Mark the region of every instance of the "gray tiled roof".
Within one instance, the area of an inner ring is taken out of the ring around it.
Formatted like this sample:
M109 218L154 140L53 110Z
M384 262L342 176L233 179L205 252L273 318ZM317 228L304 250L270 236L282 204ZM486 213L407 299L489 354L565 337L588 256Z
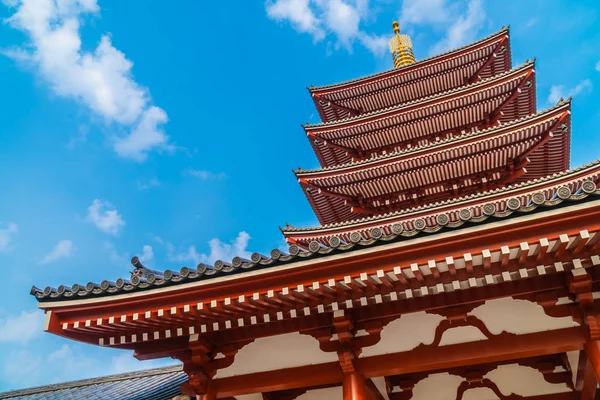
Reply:
M337 237L330 238L328 247L313 240L306 249L294 244L290 246L288 253L275 248L268 256L257 253L253 253L250 260L235 256L231 262L219 260L212 266L200 263L196 268L184 267L179 271L167 270L163 272L153 271L145 268L135 256L131 262L136 268L132 273L131 280L119 278L116 282L104 281L99 284L91 282L84 286L76 285L69 287L64 285L54 288L49 286L42 290L34 286L30 292L41 302L69 300L114 295L157 288L243 273L247 271L274 267L311 258L322 257L337 253L350 252L361 248L380 245L394 241L406 240L417 235L434 234L442 230L456 229L469 224L479 224L500 218L504 219L553 207L559 207L570 203L596 199L600 196L600 190L592 180L581 183L581 189L574 193L567 187L561 187L549 198L543 197L544 201L501 210L494 209L480 216L466 219L449 224L439 224L434 227L403 229L392 227L392 234L387 234L380 228L373 228L368 238L363 237L359 232L353 232L350 236L351 242L344 243ZM488 196L508 191L517 187L525 187L556 178L595 168L600 164L600 160L587 165L550 176L492 191L468 196L467 198ZM451 204L449 200L441 204ZM437 203L432 208L441 206Z
M66 399L123 400L171 400L176 396L180 395L180 385L188 379L181 366L167 367L116 375L70 382L8 392L0 393L0 399L5 400L62 400Z

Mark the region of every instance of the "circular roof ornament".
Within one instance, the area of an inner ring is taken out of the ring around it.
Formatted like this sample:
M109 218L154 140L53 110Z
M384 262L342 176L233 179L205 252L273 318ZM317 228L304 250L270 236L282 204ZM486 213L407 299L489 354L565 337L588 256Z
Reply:
M118 278L115 283L115 285L118 289L122 289L123 288L125 284L125 280L122 278Z
M509 198L507 202L507 206L510 210L514 211L518 210L521 206L521 203L519 199L515 198Z
M107 280L103 280L100 285L100 288L103 290L107 290L110 286L110 282Z
M358 232L352 232L350 235L350 239L352 243L359 243L362 239L362 235Z
M251 256L251 261L254 263L259 263L262 259L263 258L261 254L257 252L254 252Z
M214 268L216 271L220 271L222 270L224 266L224 262L221 260L217 260L214 264Z
M294 244L292 244L291 246L290 244L289 251L290 255L295 256L297 256L300 252L300 248L298 245Z
M383 232L380 228L376 227L377 228L373 228L370 233L371 237L372 238L376 240L381 238L383 236Z
M472 217L472 211L469 209L463 209L459 211L459 218L464 221L467 221L471 219Z
M232 266L235 268L240 268L243 263L243 261L241 257L237 256L233 258L232 262Z
M590 194L596 191L596 183L590 180L586 180L588 181L583 182L582 187L583 192Z
M156 280L156 275L152 273L149 273L146 277L147 282L151 284L155 282ZM137 276L136 277L139 281L139 277ZM133 279L132 280L133 282Z
M276 260L280 258L282 254L281 250L277 249L272 249L270 253L270 257L275 260Z
M340 246L341 245L341 241L339 237L335 236L330 238L329 239L329 246L333 248L336 248Z
M165 270L163 274L163 279L166 281L170 281L173 277L174 275L172 271L170 270Z
M180 269L180 273L181 277L186 278L188 277L190 273L190 269L189 268L184 266Z
M444 214L439 214L436 218L437 223L442 226L444 226L448 224L449 222L449 218L447 214L443 213Z
M564 200L569 198L571 195L571 189L567 186L562 186L557 190L557 194L559 198Z
M137 286L139 285L141 281L140 277L136 275L131 278L131 283L133 286ZM148 277L151 277L149 276L154 274L149 274Z
M79 284L75 284L71 286L71 290L73 293L77 293L81 290L81 286Z
M542 205L546 200L546 196L544 192L537 192L532 195L532 202L537 205Z
M86 291L91 292L96 286L96 284L92 282L88 282L85 287Z
M483 214L489 216L493 215L496 211L496 207L495 204L491 203L485 203L483 207Z
M47 286L44 290L43 292L45 296L47 296L51 294L53 290L50 286Z
M62 285L58 286L57 290L57 294L59 295L63 295L64 294L66 290L66 286L65 285ZM45 291L44 292L45 294Z
M196 268L197 272L199 275L203 275L207 270L207 268L206 264L202 263L199 263Z
M309 250L314 253L318 252L320 250L321 246L319 242L315 241L311 241L309 244Z
M391 228L393 233L397 235L401 234L404 230L404 228L402 224L400 223L394 223Z
M414 221L414 225L415 229L420 230L421 230L425 229L426 225L426 223L424 219L421 218Z

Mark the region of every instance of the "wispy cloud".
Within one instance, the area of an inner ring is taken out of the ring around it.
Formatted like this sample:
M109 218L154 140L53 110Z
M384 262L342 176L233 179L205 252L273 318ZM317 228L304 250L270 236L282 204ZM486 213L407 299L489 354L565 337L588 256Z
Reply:
M440 23L448 21L450 18L450 12L446 0L405 0L402 2L400 23L401 21L402 25L409 24L425 24Z
M12 0L6 3L16 9L14 14L6 20L10 26L25 33L30 40L25 46L4 50L4 54L35 69L57 95L75 100L106 121L115 133L111 137L114 149L119 156L143 162L153 149L173 150L168 137L162 128L168 119L165 111L153 105L147 88L137 83L132 74L133 63L120 51L114 47L108 33L102 36L94 52L83 51L81 47L80 22L83 16L98 14L100 10L96 0Z
M156 178L151 178L150 180L146 182L142 182L138 181L137 186L138 190L147 190L152 188L161 186L161 182Z
M61 259L70 258L76 248L71 240L60 240L55 246L48 254L44 256L40 262L40 264L45 264L53 262Z
M153 249L152 246L148 245L143 245L142 255L139 257L141 262L148 262L152 260L154 257Z
M8 251L10 249L14 234L18 233L18 227L16 223L11 223L4 225L0 222L0 252Z
M459 47L475 40L479 31L484 25L486 14L484 9L482 0L469 0L467 10L457 16L452 18L453 21L447 29L444 37L433 46L430 51L431 54L437 54Z
M209 254L199 253L193 244L183 251L177 251L172 244L166 243L168 253L167 256L170 261L183 263L190 262L197 264L202 262L211 264L218 260L231 261L235 256L239 256L243 258L250 258L251 254L247 249L248 244L251 237L247 232L243 231L238 234L236 238L227 243L222 242L220 239L214 238L208 242L210 250Z
M590 79L584 79L578 84L574 87L570 88L565 87L565 85L551 85L550 92L548 98L548 103L554 104L558 102L562 97L564 99L573 96L573 97L581 93L588 93L592 91L593 85Z
M600 61L598 61L595 66L596 71L600 72Z
M39 335L43 332L44 314L38 310L28 312L22 311L18 316L9 316L4 318L0 318L0 343L5 342L10 342L25 343Z
M219 172L217 173L205 170L201 170L190 168L186 169L182 174L195 177L204 180L221 178L225 178L226 176L227 175L223 172Z
M100 230L113 235L117 235L125 224L125 222L116 209L108 202L97 199L96 198L88 208L87 220L91 222Z
M391 34L386 36L380 36L368 33L361 28L361 22L369 15L368 0L331 0L327 1L321 0L268 0L265 5L267 15L270 19L281 22L289 22L293 29L301 33L310 34L316 43L330 36L334 37L336 49L342 47L351 52L353 44L356 40L376 55L381 55L387 47L387 42Z

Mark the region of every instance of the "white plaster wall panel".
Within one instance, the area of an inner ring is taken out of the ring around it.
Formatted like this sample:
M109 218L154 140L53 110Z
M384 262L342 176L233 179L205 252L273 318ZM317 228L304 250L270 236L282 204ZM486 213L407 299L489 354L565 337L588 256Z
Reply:
M378 390L383 397L384 399L388 400L389 398L387 395L387 390L386 386L385 379L384 377L378 377L376 378L371 378L371 379Z
M438 400L456 400L457 389L463 380L461 377L444 373L441 373L432 375L416 384L413 390L413 400L429 400L433 399Z
M231 376L249 374L256 372L268 371L338 361L336 353L327 353L320 350L317 340L309 336L296 333L287 334L258 339L242 348L235 357L234 363L229 367L217 372L216 378L230 377Z
M544 312L543 308L535 303L524 300L517 300L510 298L503 298L488 301L483 305L473 310L470 314L480 319L486 326L492 334L498 334L504 331L517 334L524 334L565 328L579 326L570 317L554 318L547 316Z
M335 400L343 398L343 389L340 385L339 387L335 387L331 388L314 390L309 391L302 395L295 400Z
M572 352L567 352L567 356L572 372L573 383L575 384L578 367L580 352L578 351L570 351Z
M501 392L506 395L513 393L524 396L533 396L547 394L566 392L571 390L564 384L552 384L547 382L544 378L542 373L532 368L512 364L500 366L485 376L496 383Z
M438 315L421 312L404 315L400 318L393 321L383 328L381 335L381 340L376 345L364 348L361 357L365 357L411 350L422 343L429 344L433 342L435 334L435 330L438 325L444 318Z
M445 332L444 333L440 342L440 346L447 345L469 342L479 341L484 340L488 340L478 328L470 326L465 327L459 327L450 329Z
M262 400L262 394L257 394L241 395L235 396L235 398L237 400Z

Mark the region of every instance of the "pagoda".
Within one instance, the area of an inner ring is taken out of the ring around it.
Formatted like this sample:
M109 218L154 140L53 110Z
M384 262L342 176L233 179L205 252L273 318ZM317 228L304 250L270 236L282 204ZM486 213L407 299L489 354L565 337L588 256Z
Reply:
M394 34L389 44L395 68L355 80L308 89L322 122L302 126L321 168L293 171L321 225L312 228L281 227L290 249L286 252L275 248L271 253L164 271L149 270L134 256L132 275L127 279L31 289L46 314L45 330L66 338L105 347L131 350L139 360L169 357L181 360L186 379L177 398L258 400L283 399L407 400L412 399L595 399L600 368L600 162L570 169L571 99L562 100L546 110L536 110L536 60L512 67L509 28L503 29L475 43L416 62L410 38L394 23Z

